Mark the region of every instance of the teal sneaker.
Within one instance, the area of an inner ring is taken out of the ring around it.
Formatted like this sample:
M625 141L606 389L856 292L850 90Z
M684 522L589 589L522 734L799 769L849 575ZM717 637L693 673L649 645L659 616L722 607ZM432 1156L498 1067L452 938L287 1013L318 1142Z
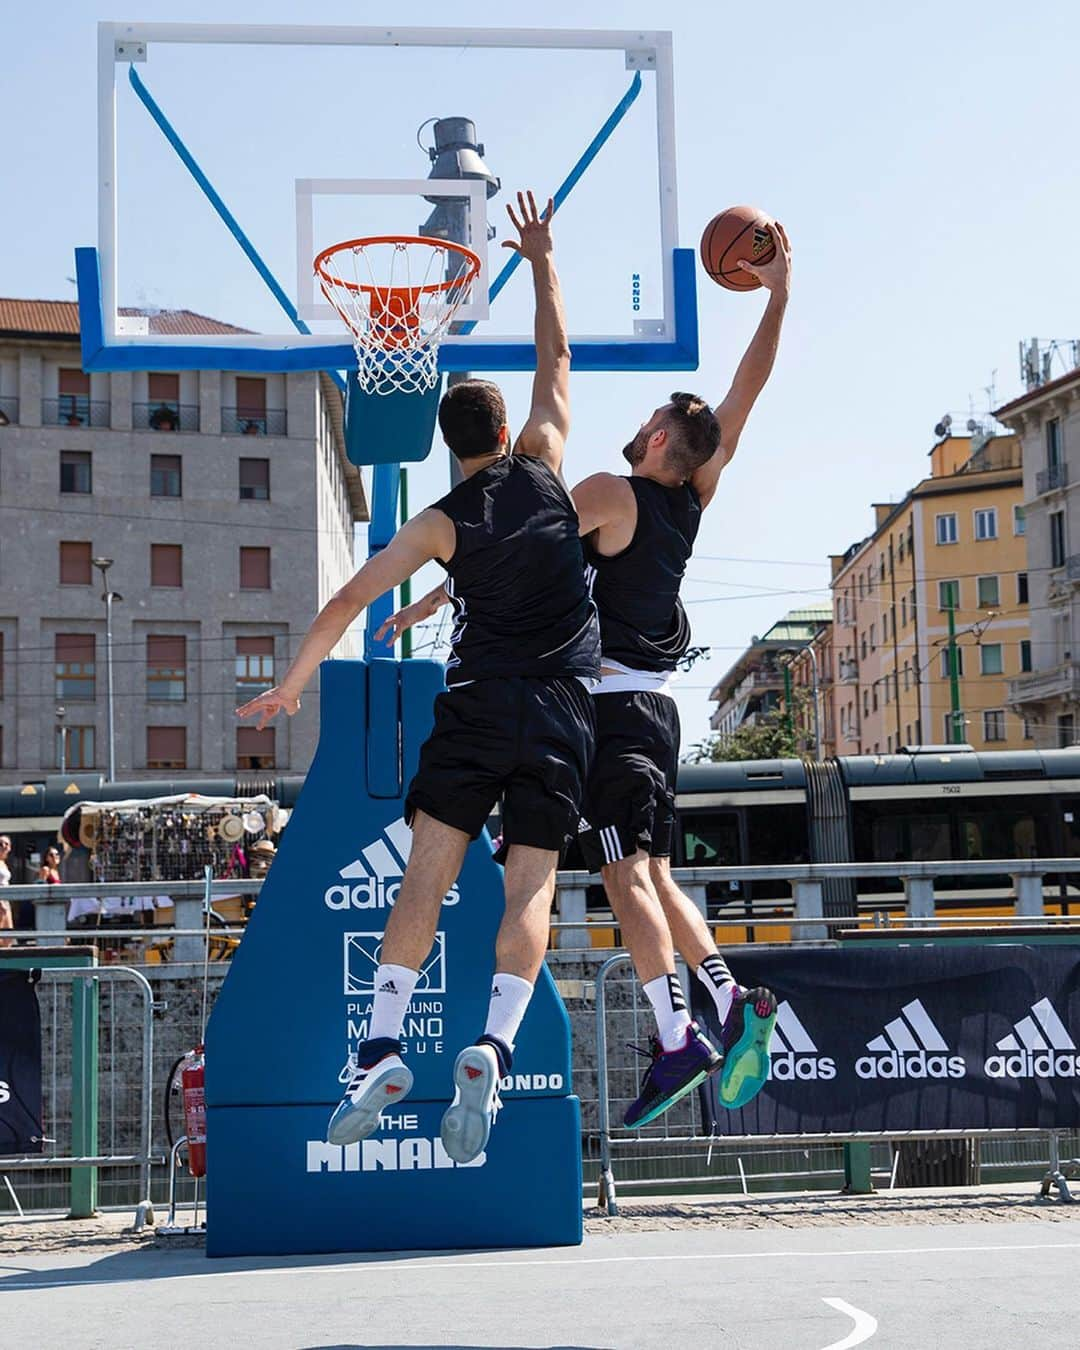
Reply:
M768 1078L770 1065L769 1048L777 1013L777 1002L774 994L767 988L760 987L750 990L738 989L722 1029L721 1042L724 1053L724 1062L718 1088L718 1100L727 1110L736 1110L748 1104L761 1090Z

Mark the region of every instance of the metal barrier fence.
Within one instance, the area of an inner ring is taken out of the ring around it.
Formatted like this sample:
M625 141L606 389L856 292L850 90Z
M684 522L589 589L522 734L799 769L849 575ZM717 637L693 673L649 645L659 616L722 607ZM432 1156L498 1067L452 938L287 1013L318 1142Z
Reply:
M1043 1196L1054 1186L1063 1200L1071 1200L1067 1179L1080 1174L1080 1161L1060 1162L1062 1140L1068 1152L1080 1152L1080 1136L1076 1132L1035 1129L1000 1130L951 1129L872 1133L718 1136L705 1131L697 1092L690 1093L652 1124L632 1131L613 1123L637 1095L641 1069L637 1058L616 1063L610 1049L615 1038L644 1046L654 1026L651 1011L633 972L630 956L623 951L610 956L598 970L595 987L596 1083L595 1122L595 1156L586 1158L597 1165L598 1206L612 1215L618 1214L614 1160L616 1152L626 1151L623 1181L636 1188L692 1189L697 1188L748 1190L751 1181L773 1189L777 1183L843 1177L852 1192L868 1190L872 1174L895 1183L898 1154L893 1145L914 1140L981 1140L994 1150L985 1163L995 1170L1040 1167ZM861 1146L864 1152L853 1158L852 1146ZM583 1100L585 1121L592 1114ZM1037 1162L1031 1152L1036 1145L1040 1151Z
M154 1015L156 1004L150 984L139 971L123 966L99 967L93 964L51 964L46 953L32 952L24 956L6 954L2 967L41 969L43 1037L43 1154L0 1156L0 1173L16 1209L59 1207L66 1191L72 1217L90 1217L100 1201L107 1203L121 1195L129 1201L130 1180L114 1175L137 1171L136 1230L152 1220L151 1166L164 1160L152 1150ZM141 1002L138 1045L133 1044L131 1012L118 1006L118 989L127 984ZM133 1112L130 1091L132 1051L139 1049L139 1101ZM11 1175L29 1173L28 1182L14 1185ZM99 1053L103 1049L104 1071L100 1069ZM99 1168L106 1171L99 1190Z

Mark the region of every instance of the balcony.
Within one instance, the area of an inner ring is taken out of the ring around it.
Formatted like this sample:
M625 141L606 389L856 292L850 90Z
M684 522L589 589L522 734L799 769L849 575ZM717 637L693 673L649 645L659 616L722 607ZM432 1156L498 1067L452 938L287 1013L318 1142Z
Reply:
M133 428L137 430L148 429L161 432L180 431L199 432L199 405L185 405L166 400L159 400L152 403L133 404Z
M0 426L5 426L18 421L19 399L13 396L1 396L0 401Z
M60 397L42 400L42 425L73 427L83 426L108 428L110 424L110 405L108 401L93 401L82 396L62 395Z
M1039 703L1060 698L1080 698L1080 662L1070 661L1050 670L1035 672L1008 681L1008 702L1014 706L1029 703Z
M1072 583L1080 582L1080 555L1072 555L1065 560L1064 566L1067 580Z
M1063 463L1049 466L1046 470L1036 473L1036 493L1038 497L1050 492L1061 490L1067 486L1068 479L1067 466Z
M286 436L287 432L287 418L285 409L248 410L244 409L223 407L221 411L221 434Z

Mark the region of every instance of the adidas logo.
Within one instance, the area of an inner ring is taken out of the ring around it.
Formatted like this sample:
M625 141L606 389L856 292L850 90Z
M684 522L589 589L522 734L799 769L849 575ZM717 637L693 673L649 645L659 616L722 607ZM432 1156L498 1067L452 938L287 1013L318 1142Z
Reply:
M492 988L490 998L501 998L501 991L496 983Z
M818 1048L789 1002L785 1000L778 1005L777 1017L770 1049L770 1078L777 1081L833 1080L836 1076L835 1059L820 1054Z
M996 1049L1002 1053L989 1056L985 1062L985 1074L991 1078L1080 1078L1080 1055L1074 1042L1049 999L1043 998L1031 1006L1030 1014L1014 1024L1014 1030L996 1043Z
M402 817L383 828L378 838L361 850L360 856L338 872L341 882L330 886L324 893L324 902L329 909L340 911L355 909L384 909L393 906L400 890L400 884L411 852L412 832ZM458 904L460 896L456 883L445 896L444 905Z
M856 1059L856 1074L862 1079L959 1079L966 1075L966 1065L962 1056L949 1054L949 1047L919 999L915 999L902 1007L900 1016L886 1024L883 1034L866 1043L869 1054Z
M387 980L383 985L379 986L378 992L390 993L396 995L398 991L393 980Z

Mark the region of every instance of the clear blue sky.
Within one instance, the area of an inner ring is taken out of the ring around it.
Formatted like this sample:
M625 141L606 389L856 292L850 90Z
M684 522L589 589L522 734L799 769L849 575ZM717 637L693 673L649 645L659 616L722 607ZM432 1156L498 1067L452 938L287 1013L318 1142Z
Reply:
M1017 343L1022 337L1080 337L1080 273L1072 250L1080 202L1070 101L1080 40L1080 10L1064 5L1033 10L1000 0L888 6L778 3L753 10L699 3L631 4L551 1L542 11L476 2L454 12L455 25L671 26L676 43L681 242L691 246L712 213L736 201L755 201L786 223L796 253L793 294L778 365L705 522L686 592L697 642L714 653L685 677L679 697L687 744L706 732L708 687L745 645L790 607L827 598L827 557L868 532L873 502L901 494L924 473L934 424L943 412L985 408L993 371L999 403L1018 392ZM523 129L538 190L548 190L625 86L624 72L593 88L551 76L547 61L499 72L480 90L462 63L453 105L410 89L410 112L363 81L320 83L301 55L270 67L274 97L252 97L234 54L207 67L203 83L170 79L163 59L144 68L145 76L291 287L291 238L283 226L295 174L426 173L412 139L421 116L477 114L493 166L509 188L520 181L506 148ZM96 4L59 0L47 25L28 7L5 20L7 137L0 235L0 294L70 298L73 246L95 240L95 22L111 15ZM146 195L132 205L127 238L144 272L121 299L190 306L242 324L269 321L239 285L240 263L230 244L218 240L151 129L136 128L126 168L146 167ZM617 465L617 450L675 383L719 400L761 310L761 297L728 295L701 279L702 365L697 376L580 376L575 382L569 477ZM638 216L629 139L597 173L594 192L567 221L559 257L572 316L584 308L605 239L648 236L651 222ZM398 18L391 8L328 1L306 15L321 23L359 23ZM130 8L139 19L222 21L214 6L147 0ZM297 22L300 6L232 0L231 22ZM418 506L445 490L446 468L439 453L415 477L412 500ZM156 234L153 211L175 216L173 188L189 210L178 247ZM414 0L406 19L413 25L448 23L448 7ZM505 380L514 420L525 415L527 380ZM258 134L273 134L272 154L260 148ZM268 210L253 222L262 193Z

